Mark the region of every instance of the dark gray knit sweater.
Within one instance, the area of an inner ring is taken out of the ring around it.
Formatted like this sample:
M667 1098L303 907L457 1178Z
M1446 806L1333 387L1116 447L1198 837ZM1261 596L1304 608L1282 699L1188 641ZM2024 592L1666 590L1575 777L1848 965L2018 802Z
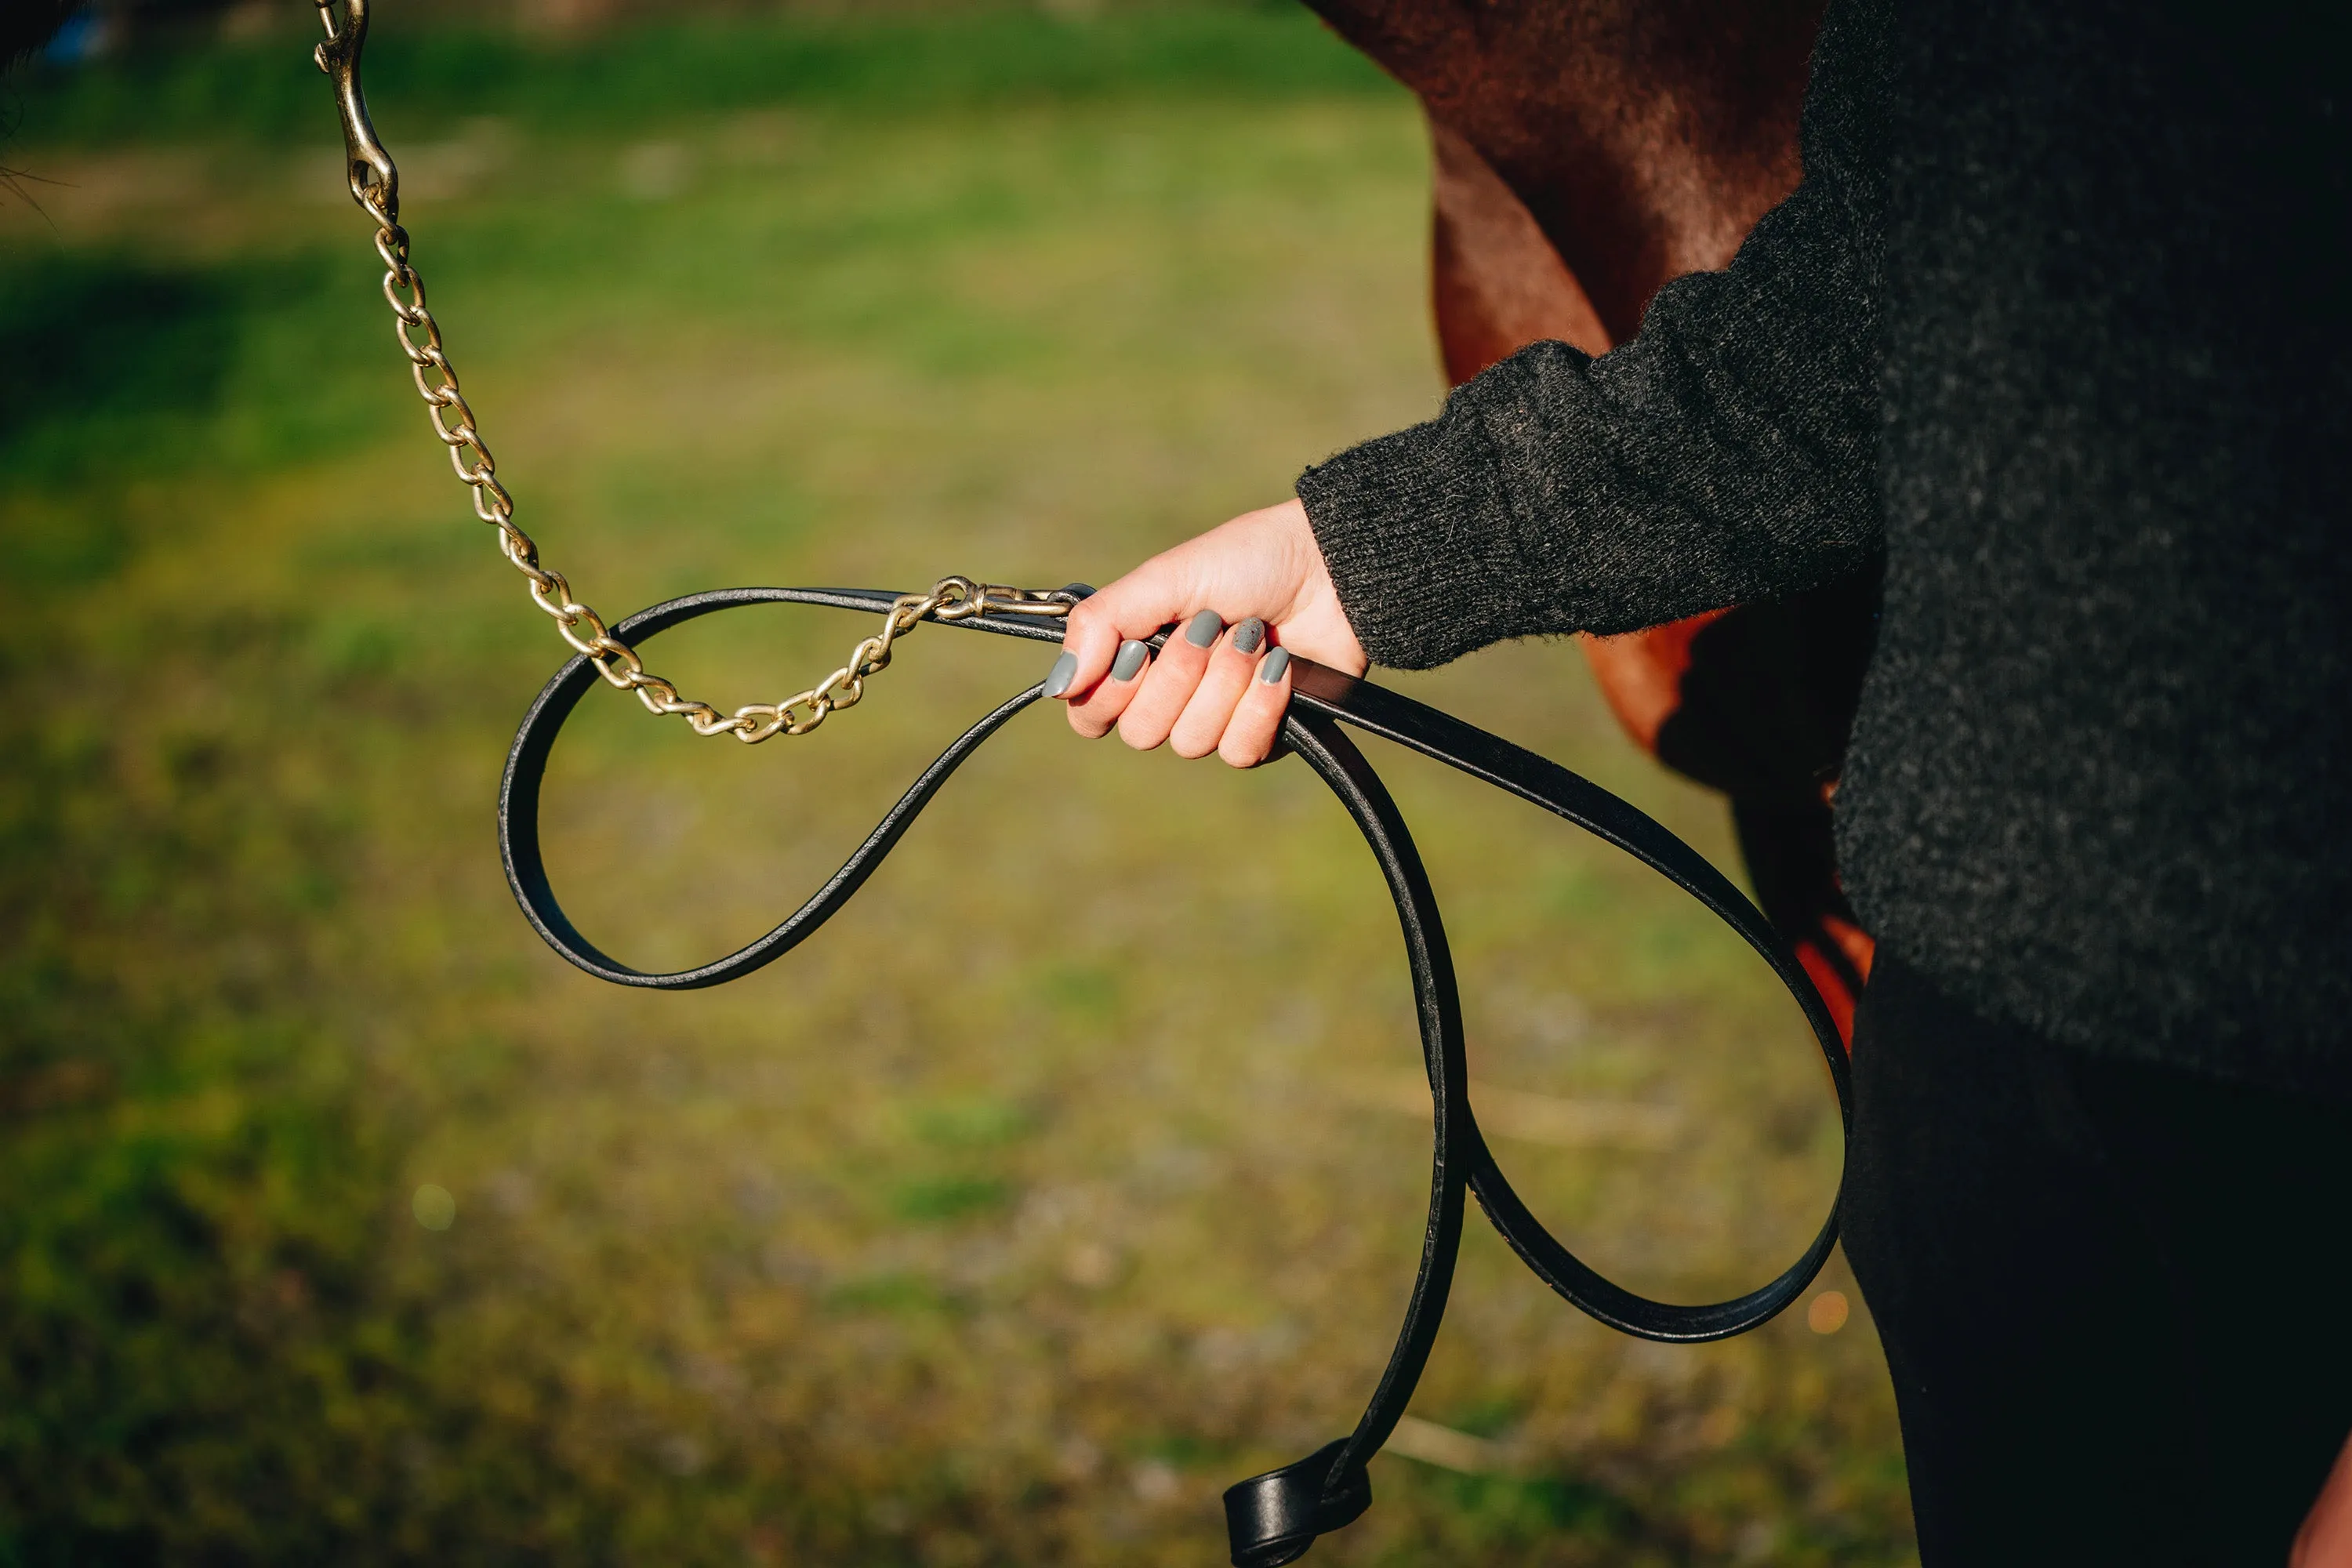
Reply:
M1754 232L1728 270L1676 279L1655 298L1638 339L1597 361L1560 343L1537 344L1456 391L1438 420L1339 454L1298 484L1349 615L1376 663L1423 668L1503 637L1577 630L1610 633L1822 584L1885 552L1885 606L1836 808L1843 879L1879 942L1969 1007L2063 1042L2290 1086L2352 1093L2352 784L2347 744L2352 475L2352 162L2346 50L2315 22L2252 9L1936 0L1902 9L1833 3L1817 49L1804 125L1805 181Z

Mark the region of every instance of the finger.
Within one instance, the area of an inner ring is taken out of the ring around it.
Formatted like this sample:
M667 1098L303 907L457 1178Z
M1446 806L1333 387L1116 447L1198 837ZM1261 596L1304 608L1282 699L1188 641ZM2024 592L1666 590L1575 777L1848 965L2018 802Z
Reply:
M1190 700L1210 661L1211 650L1223 630L1222 621L1213 611L1204 609L1194 615L1181 632L1168 639L1140 681L1140 687L1117 721L1121 740L1136 750L1150 750L1164 742Z
M1069 703L1068 717L1074 729L1088 740L1108 733L1141 687L1140 679L1150 662L1150 649L1145 642L1129 638L1120 643L1107 674L1089 692Z
M1086 699L1108 675L1124 641L1148 637L1162 627L1189 615L1197 605L1190 578L1164 552L1072 607L1065 621L1063 649L1073 657L1061 689L1046 693L1074 700Z
M1217 750L1227 724L1248 687L1267 636L1265 621L1253 616L1237 623L1214 648L1202 676L1170 733L1171 747L1181 756L1196 759Z
M1292 658L1286 648L1276 647L1258 661L1248 686L1235 708L1217 748L1221 758L1234 767L1253 767L1264 762L1273 752L1287 708L1292 688L1289 668Z

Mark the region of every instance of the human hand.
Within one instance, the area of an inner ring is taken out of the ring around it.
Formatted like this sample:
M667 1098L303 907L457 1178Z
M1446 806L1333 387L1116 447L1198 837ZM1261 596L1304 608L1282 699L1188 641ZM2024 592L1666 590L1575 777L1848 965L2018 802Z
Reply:
M1145 563L1073 608L1066 623L1063 650L1045 683L1045 695L1066 700L1069 722L1081 736L1098 738L1116 727L1126 744L1141 751L1170 743L1179 755L1193 759L1215 752L1233 766L1253 766L1270 754L1290 695L1289 659L1294 653L1351 675L1361 675L1369 661L1344 614L1299 500L1241 515ZM1142 641L1170 624L1180 626L1155 658Z
M2290 1568L2352 1568L2352 1439L2347 1439L2319 1496L2298 1533L2291 1552Z

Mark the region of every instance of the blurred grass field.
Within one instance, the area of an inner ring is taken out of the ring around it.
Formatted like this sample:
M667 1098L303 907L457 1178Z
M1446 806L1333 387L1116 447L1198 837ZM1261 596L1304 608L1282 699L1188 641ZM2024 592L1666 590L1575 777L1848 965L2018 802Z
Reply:
M856 904L786 962L718 992L651 997L601 985L545 952L511 907L489 812L510 728L564 650L464 504L403 372L298 5L283 29L19 75L0 233L0 1563L1202 1564L1223 1561L1218 1490L1348 1430L1385 1355L1417 1249L1428 1153L1401 946L1376 872L1340 812L1296 763L1247 775L1080 742L1036 713L970 764ZM1283 492L1305 461L1433 410L1441 393L1424 313L1426 151L1412 101L1293 8L1198 4L1067 18L1015 9L662 22L552 42L380 12L368 81L454 360L545 554L609 615L731 583L1103 582L1148 552ZM1423 840L1464 975L1475 1078L1526 1133L1496 1147L1556 1230L1628 1284L1685 1300L1749 1289L1802 1247L1836 1179L1836 1121L1793 1007L1696 905L1565 826L1368 742ZM1375 1509L1312 1559L1338 1564L1902 1563L1912 1554L1890 1393L1865 1317L1822 1335L1798 1312L1740 1342L1684 1350L1620 1339L1545 1293L1474 1215L1450 1319L1414 1413L1451 1433L1375 1462ZM740 943L799 902L935 750L982 707L1043 674L1041 648L923 629L860 706L810 740L742 749L593 696L551 774L550 865L582 928L629 962L667 967ZM1599 778L1730 866L1720 804L1663 775L1617 735L1571 647L1535 644L1396 683ZM854 616L741 613L665 637L654 667L727 706L795 690L868 628Z

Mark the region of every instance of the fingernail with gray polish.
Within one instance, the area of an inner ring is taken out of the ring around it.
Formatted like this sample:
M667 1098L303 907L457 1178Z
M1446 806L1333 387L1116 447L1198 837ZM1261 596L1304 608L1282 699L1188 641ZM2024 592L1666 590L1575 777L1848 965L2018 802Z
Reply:
M1111 671L1112 679L1123 682L1134 679L1143 668L1149 657L1150 650L1147 643L1130 639L1122 643L1115 658Z
M1257 678L1263 684L1278 684L1284 676L1291 658L1286 648L1276 647L1268 654L1262 662Z
M1184 634L1187 641L1193 647L1206 648L1213 643L1223 629L1223 623L1213 611L1204 609L1197 614L1189 624Z
M1077 666L1077 661L1074 653L1066 651L1057 658L1043 685L1043 696L1050 699L1062 697L1071 687Z
M1263 619L1254 616L1246 619L1234 628L1232 643L1234 649L1244 655L1255 653L1264 642L1266 627Z

